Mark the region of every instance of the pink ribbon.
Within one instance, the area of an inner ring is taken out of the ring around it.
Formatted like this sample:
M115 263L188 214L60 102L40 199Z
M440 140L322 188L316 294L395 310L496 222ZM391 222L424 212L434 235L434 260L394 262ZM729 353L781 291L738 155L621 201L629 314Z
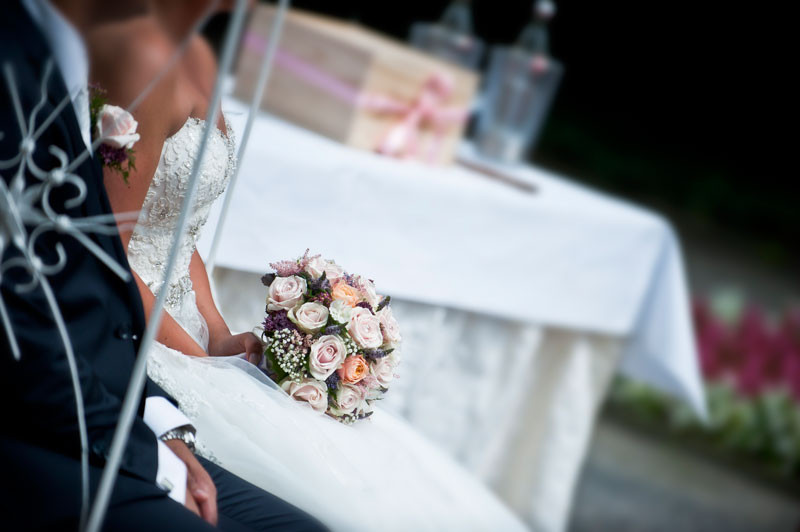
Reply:
M400 117L399 122L388 130L377 143L376 151L386 155L402 158L416 157L419 153L419 133L424 126L433 127L434 137L423 160L433 162L440 150L447 128L467 120L467 111L462 107L448 107L444 104L452 95L454 88L452 79L444 73L438 72L431 75L424 84L421 92L412 104L406 104L394 98L375 93L367 93L339 79L285 50L277 49L275 57L275 64L303 81L350 105L382 114L394 114ZM243 46L252 51L262 54L266 47L266 39L251 31L245 34Z

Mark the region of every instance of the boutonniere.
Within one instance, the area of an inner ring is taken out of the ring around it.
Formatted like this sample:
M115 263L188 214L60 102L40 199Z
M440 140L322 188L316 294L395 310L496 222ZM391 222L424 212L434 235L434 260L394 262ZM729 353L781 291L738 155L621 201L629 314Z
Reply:
M105 90L93 83L90 87L90 116L93 126L92 131L93 141L99 138L100 142L98 149L102 165L120 173L127 185L130 171L135 169L135 160L133 146L141 137L137 132L138 123L129 112L117 106L106 104Z

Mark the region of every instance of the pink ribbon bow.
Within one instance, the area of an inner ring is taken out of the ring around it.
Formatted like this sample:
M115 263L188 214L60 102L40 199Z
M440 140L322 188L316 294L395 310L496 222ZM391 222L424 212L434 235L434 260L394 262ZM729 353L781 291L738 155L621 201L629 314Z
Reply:
M428 162L433 162L440 150L447 128L466 120L467 112L463 107L445 106L446 102L452 96L454 89L453 80L443 73L437 71L428 78L415 102L410 105L399 104L394 101L372 95L364 95L366 100L362 104L376 112L399 114L403 115L398 123L390 128L380 141L377 147L378 153L399 158L411 158L419 155L419 137L421 129L428 126L433 128L434 137L423 159Z

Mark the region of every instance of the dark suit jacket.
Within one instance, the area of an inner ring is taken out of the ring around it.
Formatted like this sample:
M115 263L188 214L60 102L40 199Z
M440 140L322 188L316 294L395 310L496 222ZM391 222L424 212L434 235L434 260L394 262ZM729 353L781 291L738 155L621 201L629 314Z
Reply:
M29 478L23 468L35 463L42 468L38 474L75 475L74 464L81 454L74 397L65 352L41 287L27 294L17 294L13 288L29 279L28 274L16 267L3 274L0 293L9 311L22 353L21 361L14 361L4 329L0 325L0 404L5 412L0 419L0 457L4 487L20 482L20 500L39 498L47 512L77 512L79 489L72 493L50 493L53 484L48 478ZM57 241L64 246L68 259L65 269L49 278L74 346L86 412L94 476L107 458L123 397L129 381L144 326L144 316L140 297L134 282L123 282L72 237L50 233L39 240L37 251L47 263L55 262ZM43 36L17 0L10 1L0 18L0 65L12 67L26 119L39 101L43 68L51 53ZM144 403L142 399L121 467L121 475L141 479L139 486L151 486L153 495L164 494L154 485L157 468L156 437L141 419ZM53 144L64 150L71 160L85 149L73 108L70 102L36 141L35 161L45 171L58 164L47 148ZM111 213L99 164L91 156L75 171L86 182L87 196L83 204L68 210L63 202L76 194L74 186L61 186L53 196L53 206L73 218ZM6 82L0 75L0 161L11 159L18 151L21 135ZM67 92L56 64L47 86L47 100L36 116L36 126L41 124ZM129 265L117 233L112 236L91 235L92 240L127 269ZM166 395L149 380L146 395ZM0 172L7 185L15 168ZM6 246L4 260L20 254ZM115 497L126 497L118 482ZM38 183L32 175L27 174L28 184Z

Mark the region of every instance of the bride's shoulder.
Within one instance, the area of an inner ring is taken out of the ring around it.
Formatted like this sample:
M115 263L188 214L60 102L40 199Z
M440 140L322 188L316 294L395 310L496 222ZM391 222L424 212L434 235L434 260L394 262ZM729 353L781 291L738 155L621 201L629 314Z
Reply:
M185 67L185 73L189 77L191 82L203 93L206 98L210 98L217 72L216 56L210 44L201 35L195 35L190 38L182 63Z
M128 101L111 102L120 105L127 105L157 76L162 75L162 80L158 85L169 85L174 75L171 70L165 72L176 49L175 45L151 17L141 17L122 22L104 25L92 31L88 37L88 45L92 67L92 81L96 81L119 99Z

